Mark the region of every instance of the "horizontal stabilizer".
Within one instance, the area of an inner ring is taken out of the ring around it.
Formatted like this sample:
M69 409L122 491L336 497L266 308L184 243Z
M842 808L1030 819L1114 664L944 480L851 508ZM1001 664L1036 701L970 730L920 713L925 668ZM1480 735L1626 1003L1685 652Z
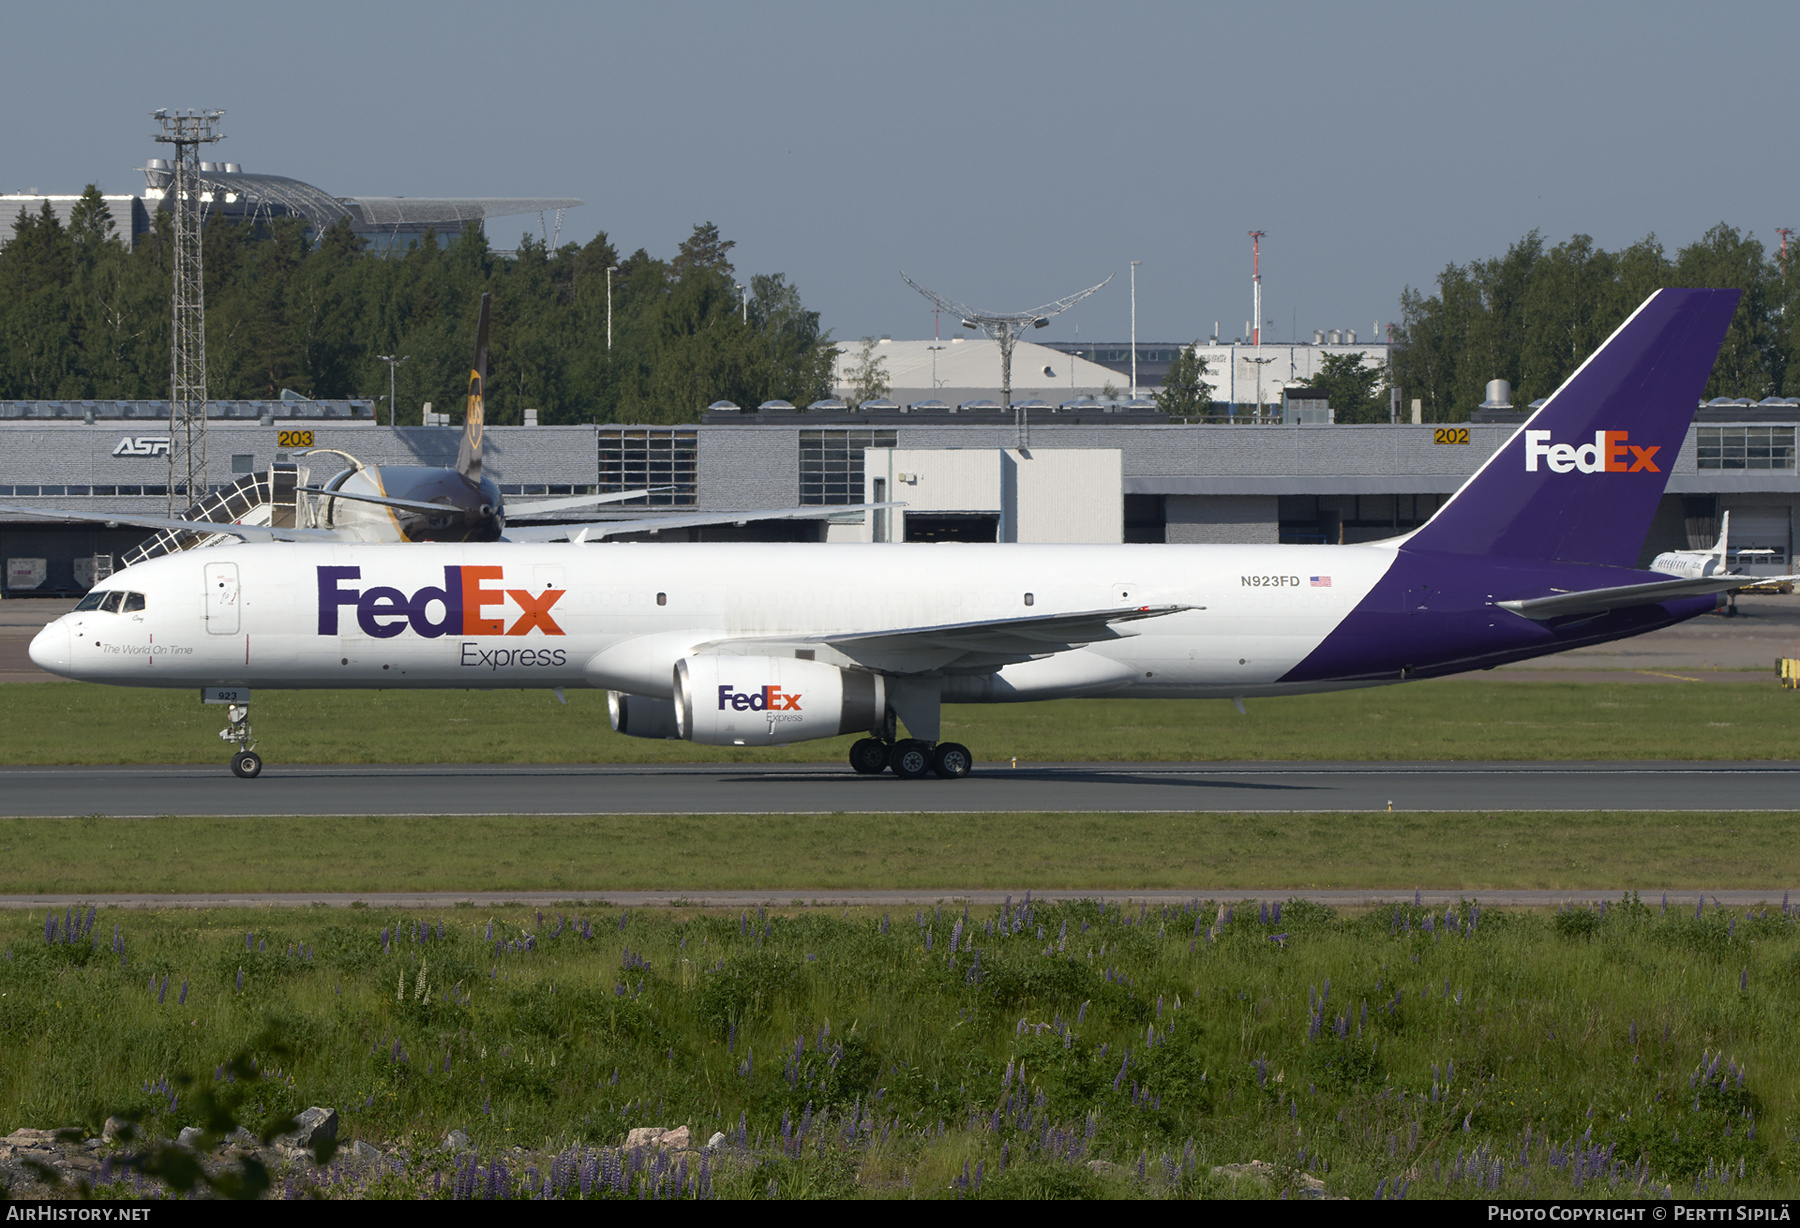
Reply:
M509 523L505 533L505 540L528 542L591 541L632 533L650 533L671 529L775 520L827 518L838 515L907 506L903 501L849 505L812 506L754 511L655 516L635 519L603 520L548 526L516 526Z
M174 517L161 517L119 512L90 512L0 504L0 511L51 520L77 521L110 525L124 525L182 532L231 535L247 541L330 541L339 539L339 535L327 530L302 529L186 520Z
M1535 598L1501 601L1496 603L1499 607L1538 621L1658 603L1669 599L1723 592L1753 584L1778 583L1800 580L1800 576L1767 577L1739 575L1678 579L1557 594Z

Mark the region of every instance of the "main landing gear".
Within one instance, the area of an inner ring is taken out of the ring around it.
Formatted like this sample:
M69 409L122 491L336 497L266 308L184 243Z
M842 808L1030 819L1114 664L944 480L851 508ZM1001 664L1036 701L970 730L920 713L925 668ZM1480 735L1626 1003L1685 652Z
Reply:
M952 742L933 743L915 739L903 739L891 742L880 738L870 737L859 740L851 748L848 761L858 774L877 774L889 768L902 779L921 779L931 773L945 779L958 779L968 776L972 766L972 755L965 746Z
M249 721L249 707L247 703L228 705L228 725L219 735L223 741L237 744L238 749L230 759L231 770L238 778L253 779L259 775L263 766L260 756L255 753L252 731Z

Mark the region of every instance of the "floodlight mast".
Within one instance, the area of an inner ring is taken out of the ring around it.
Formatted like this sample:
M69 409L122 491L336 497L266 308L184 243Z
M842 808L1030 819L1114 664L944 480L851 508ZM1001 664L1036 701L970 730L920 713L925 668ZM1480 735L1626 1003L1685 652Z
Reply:
M162 125L154 140L175 146L170 200L174 243L173 248L170 428L168 503L169 516L177 516L208 493L206 445L207 382L202 265L202 228L205 210L198 155L198 145L223 139L217 127L224 110L179 112L160 108L151 115Z
M1077 293L1024 312L1007 313L983 312L937 294L920 285L901 270L903 280L942 311L951 313L958 318L964 327L978 330L998 341L1001 358L1001 397L1003 409L1012 407L1010 382L1012 354L1019 333L1024 326L1039 328L1046 326L1051 318L1098 291L1112 280L1111 275L1100 283ZM1029 446L1028 423L1021 410L1015 413L1020 448Z

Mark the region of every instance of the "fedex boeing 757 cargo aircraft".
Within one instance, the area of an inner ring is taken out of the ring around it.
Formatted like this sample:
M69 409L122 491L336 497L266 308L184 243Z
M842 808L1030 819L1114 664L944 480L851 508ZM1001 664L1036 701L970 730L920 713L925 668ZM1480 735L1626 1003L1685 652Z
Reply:
M1738 298L1737 291L1670 289L1653 294L1429 521L1411 534L1368 545L1082 546L995 544L260 543L209 548L155 558L112 575L32 642L32 660L63 677L121 685L199 688L207 701L229 704L233 771L250 778L260 771L247 714L255 688L606 688L619 733L719 745L766 746L863 732L849 756L857 772L960 778L972 765L968 748L939 740L941 705L1104 695L1241 700L1439 677L1638 634L1707 612L1741 577L1639 571L1634 564Z

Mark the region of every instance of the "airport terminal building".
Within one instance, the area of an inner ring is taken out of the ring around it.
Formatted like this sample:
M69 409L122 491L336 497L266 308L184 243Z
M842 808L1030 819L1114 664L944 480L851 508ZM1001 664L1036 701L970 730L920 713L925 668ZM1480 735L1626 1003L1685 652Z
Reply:
M656 540L938 541L1059 540L1187 543L1364 542L1419 526L1516 429L1524 411L1484 411L1489 419L1453 425L1181 424L1147 408L1108 412L1043 406L1025 412L1024 432L1014 413L936 409L710 411L695 426L491 426L486 433L486 467L505 495L553 495L667 487L647 500L606 509L611 516L838 506L885 498L909 505L890 519L843 513L817 520L758 521L669 531ZM1800 400L1703 405L1676 460L1644 553L1713 544L1721 512L1731 511L1731 543L1748 571L1788 571L1800 488L1795 446ZM167 405L159 402L0 402L0 505L163 514L168 509ZM373 463L449 465L455 460L459 428L376 426L372 402L213 402L209 430L210 480L218 486L282 460L308 465L319 482L345 467L339 456L303 454L333 448ZM149 533L142 529L54 523L0 510L3 597L76 594Z

